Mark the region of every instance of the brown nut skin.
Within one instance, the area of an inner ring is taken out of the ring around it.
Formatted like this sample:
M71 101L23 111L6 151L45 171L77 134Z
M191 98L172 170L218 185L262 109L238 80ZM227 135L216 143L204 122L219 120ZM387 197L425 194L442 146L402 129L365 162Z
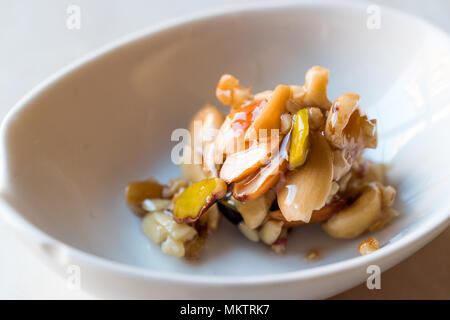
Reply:
M290 134L286 134L281 141L279 152L271 155L271 158L269 163L262 167L255 173L238 182L234 183L233 188L233 197L241 202L245 202L257 199L267 193L271 189L275 187L288 168L287 151Z
M334 214L344 207L346 203L342 198L338 200L333 202L329 204L318 210L314 210L310 219L309 224L314 223L321 223L326 221ZM283 221L285 227L292 227L301 225L305 225L306 223L302 221L287 221L282 214L280 210L270 212L270 218Z
M205 206L201 209L196 217L191 217L179 218L175 216L172 211L172 213L173 219L178 223L192 223L197 221L203 214L207 212L209 208L217 202L217 201L222 199L225 195L226 194L215 194L211 199L211 201L207 202Z
M257 199L265 194L277 184L281 176L287 169L287 161L281 156L276 157L278 158L273 159L271 163L262 168L253 175L251 175L241 181L235 183L233 187L233 195L237 200L245 202Z
M234 153L228 156L222 166L220 172L220 178L227 183L235 182L241 180L257 171L269 157L271 151L270 148L270 144L266 143L259 144L255 144L249 147L248 149Z

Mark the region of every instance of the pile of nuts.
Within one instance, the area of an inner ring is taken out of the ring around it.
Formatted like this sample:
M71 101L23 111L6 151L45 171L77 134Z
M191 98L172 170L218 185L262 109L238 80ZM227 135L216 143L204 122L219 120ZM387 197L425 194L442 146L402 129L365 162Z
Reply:
M217 229L220 215L216 205L211 206L198 221L191 223L179 223L175 221L171 213L178 198L188 186L189 182L184 179L174 179L166 186L162 186L152 180L148 180L144 182L132 182L128 184L127 191L127 201L129 206L134 209L135 213L142 217L142 228L145 235L156 244L161 244L161 248L164 253L180 258L185 256L192 259L198 258L200 248L201 248L207 235ZM154 189L153 194L149 197L148 189ZM140 197L136 196L140 193Z
M278 253L286 250L288 231L296 227L320 222L324 231L334 238L352 239L368 231L372 232L384 226L398 214L393 208L396 190L384 182L386 166L362 159L364 149L377 147L377 120L370 119L360 105L360 96L354 93L344 93L331 102L327 96L329 69L316 66L306 72L304 85L278 85L274 89L252 94L251 89L242 86L237 78L227 74L221 77L216 88L216 97L231 109L226 117L214 106L208 105L196 113L190 126L191 141L201 141L200 146L189 145L181 166L185 179L174 179L165 187L152 180L129 183L127 191L127 201L131 209L142 218L144 233L154 242L160 244L163 252L178 257L196 258L209 233L215 230L221 214L233 223L251 241L264 243Z

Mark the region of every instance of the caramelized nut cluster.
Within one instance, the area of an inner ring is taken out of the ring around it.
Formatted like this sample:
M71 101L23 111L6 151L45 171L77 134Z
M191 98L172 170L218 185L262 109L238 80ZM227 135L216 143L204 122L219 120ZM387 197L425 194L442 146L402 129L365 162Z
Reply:
M172 213L179 199L189 187L195 186L195 184L189 186L189 182L184 179L172 179L168 185L164 186L159 184L153 180L149 180L141 183L133 182L129 183L126 194L128 204L138 215L143 217L142 222L142 228L145 235L151 240L157 244L161 244L161 248L164 253L177 257L198 258L200 249L203 245L205 239L208 234L217 229L220 215L217 206L210 203L208 207L203 210L201 218L193 222L189 219L184 219L187 221L178 221ZM189 218L189 213L185 218Z
M368 231L374 231L386 225L397 214L392 208L396 194L395 189L384 184L385 166L362 159L362 153L367 148L377 148L377 120L370 119L360 105L360 96L354 93L344 93L331 102L327 97L329 69L316 66L307 71L304 85L278 85L274 89L252 94L251 89L241 85L238 79L231 75L226 74L221 77L216 88L216 95L219 101L230 107L230 112L225 116L214 106L208 105L195 115L190 126L191 141L200 141L200 145L190 145L181 168L186 180L173 180L167 187L160 187L152 181L132 183L128 190L127 199L130 206L140 216L145 215L145 233L154 241L162 244L163 251L175 256L196 255L203 244L205 231L214 229L219 211L237 225L240 231L251 241L261 241L277 252L283 252L286 248L288 231L294 227L321 222L324 231L335 238L352 239ZM186 248L195 248L195 254L188 254Z

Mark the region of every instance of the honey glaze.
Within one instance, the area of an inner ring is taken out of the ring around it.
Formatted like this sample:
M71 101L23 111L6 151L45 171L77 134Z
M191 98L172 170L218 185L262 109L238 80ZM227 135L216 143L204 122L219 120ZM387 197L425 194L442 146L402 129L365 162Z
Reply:
M229 116L232 120L231 123L231 127L235 133L240 134L246 131L249 127L259 115L266 104L266 100L259 100L257 101L248 101L239 108L234 110Z
M246 178L234 184L233 190L233 194L235 198L241 201L246 201L253 200L261 196L271 189L276 186L288 168L288 149L290 138L290 134L283 137L279 150L276 147L276 152L272 153L269 162L253 174L250 175Z

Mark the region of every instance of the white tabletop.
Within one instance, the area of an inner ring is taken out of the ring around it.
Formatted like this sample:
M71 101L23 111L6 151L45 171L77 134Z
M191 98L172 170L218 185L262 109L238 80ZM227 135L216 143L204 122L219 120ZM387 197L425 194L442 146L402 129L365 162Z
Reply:
M84 0L43 0L39 1L23 0L1 0L0 5L0 80L0 115L1 119L20 97L49 75L73 60L125 34L174 17L214 7L228 6L246 1L244 0L167 0L163 1L151 0L98 0L94 1ZM0 220L0 298L63 299L94 298L87 293L69 289L65 280L57 276L25 247L3 221ZM379 0L375 3L389 5L420 16L450 32L450 1L446 0L433 1L433 6L429 1L411 0ZM69 30L66 25L68 5L76 5L80 8L81 28ZM245 0L249 2L265 2L260 0ZM443 241L449 237L441 237L437 241Z

